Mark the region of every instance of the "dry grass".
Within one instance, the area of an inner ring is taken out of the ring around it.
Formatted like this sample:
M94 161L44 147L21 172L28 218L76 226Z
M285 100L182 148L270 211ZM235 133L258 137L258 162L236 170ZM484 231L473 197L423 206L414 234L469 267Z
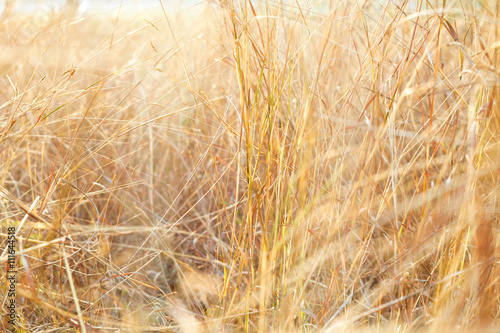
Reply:
M499 6L492 0L405 1L233 1L209 1L180 11L158 5L154 11L140 12L129 6L104 13L79 15L68 6L45 14L5 11L0 21L0 182L3 249L7 243L7 227L18 227L17 268L18 332L218 332L465 331L499 328L500 292L497 242L500 169ZM3 330L9 329L3 305ZM8 302L6 282L0 294ZM4 251L0 260L6 268L7 257Z

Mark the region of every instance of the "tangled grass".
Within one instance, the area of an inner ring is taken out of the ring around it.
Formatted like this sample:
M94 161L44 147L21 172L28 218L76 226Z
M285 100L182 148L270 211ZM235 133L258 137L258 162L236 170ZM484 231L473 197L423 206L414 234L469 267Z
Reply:
M161 1L151 10L137 10L133 4L98 13L80 12L70 3L54 11L22 13L7 5L0 21L0 188L3 249L7 249L7 228L16 227L17 313L15 329L7 321L8 283L1 288L3 329L24 332L298 332L380 331L389 332L494 330L499 327L498 213L500 133L500 45L499 4L489 0L273 1L205 1L179 9ZM0 261L7 267L8 256L3 250Z

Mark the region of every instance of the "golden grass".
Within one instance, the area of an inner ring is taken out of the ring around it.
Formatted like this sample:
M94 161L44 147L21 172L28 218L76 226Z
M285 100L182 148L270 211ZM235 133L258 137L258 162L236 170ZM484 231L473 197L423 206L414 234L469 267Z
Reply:
M17 330L24 332L223 332L476 331L499 328L499 275L497 246L500 142L499 73L500 7L493 1L276 1L208 1L181 11L159 5L155 11L137 12L131 6L101 14L81 15L68 6L50 13L5 11L0 21L0 108L0 182L3 248L7 245L7 227L18 227ZM9 330L4 305L2 330ZM6 305L7 282L0 292ZM6 266L5 251L0 260Z

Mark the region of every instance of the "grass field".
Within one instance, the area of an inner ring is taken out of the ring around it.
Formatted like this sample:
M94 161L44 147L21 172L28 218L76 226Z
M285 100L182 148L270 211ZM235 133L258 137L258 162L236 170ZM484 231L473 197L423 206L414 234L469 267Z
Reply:
M151 10L135 10L133 4L101 12L80 12L68 3L58 10L23 12L8 6L0 17L0 186L2 233L1 273L2 331L28 332L459 332L500 330L500 289L497 239L500 192L500 4L490 0L272 1L220 0L179 7L165 0ZM9 227L16 228L15 263L8 260ZM9 296L9 262L17 271L14 297ZM16 323L12 328L7 305L15 298Z

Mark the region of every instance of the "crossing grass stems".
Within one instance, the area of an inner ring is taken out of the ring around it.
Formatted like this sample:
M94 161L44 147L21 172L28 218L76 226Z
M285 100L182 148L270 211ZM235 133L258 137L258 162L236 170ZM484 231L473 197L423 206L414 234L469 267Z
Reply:
M153 11L138 11L129 6L99 14L79 13L72 3L46 14L5 10L0 21L2 57L0 61L0 184L3 246L8 244L7 229L17 227L16 329L25 332L49 332L58 327L69 332L309 332L372 331L389 332L494 330L499 325L498 206L500 135L499 83L499 5L493 1L268 1L245 0L239 1L203 1L182 10L162 1ZM7 307L2 307L4 331L9 328ZM0 294L7 305L9 288L1 288ZM12 261L5 253L0 260L5 265Z

